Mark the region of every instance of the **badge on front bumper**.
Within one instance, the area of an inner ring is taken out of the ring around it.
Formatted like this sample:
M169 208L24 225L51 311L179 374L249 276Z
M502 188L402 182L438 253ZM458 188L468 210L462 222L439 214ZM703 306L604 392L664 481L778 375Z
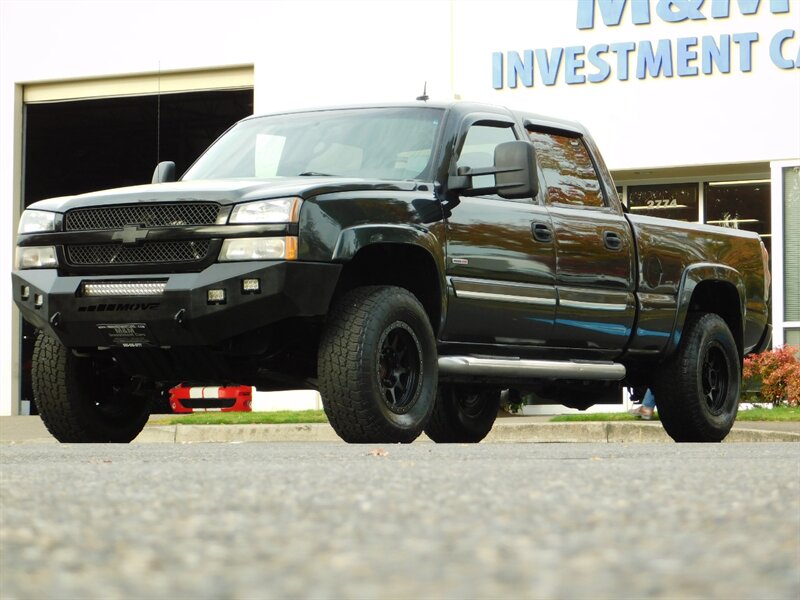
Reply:
M111 324L98 324L97 328L108 342L110 346L120 347L137 348L156 345L146 324L142 323L115 323Z

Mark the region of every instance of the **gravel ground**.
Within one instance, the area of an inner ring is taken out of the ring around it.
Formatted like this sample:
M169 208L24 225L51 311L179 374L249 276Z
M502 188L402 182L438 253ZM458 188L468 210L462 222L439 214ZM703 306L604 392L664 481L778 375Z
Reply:
M53 598L260 598L587 598L655 598L796 599L800 596L800 448L795 444L673 445L661 444L542 444L363 446L288 443L109 446L25 445L0 447L0 596L3 600Z

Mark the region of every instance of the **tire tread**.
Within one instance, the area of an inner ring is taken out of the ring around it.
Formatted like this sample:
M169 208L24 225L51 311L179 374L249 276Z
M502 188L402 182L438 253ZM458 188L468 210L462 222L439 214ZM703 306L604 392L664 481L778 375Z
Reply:
M422 427L401 431L387 424L369 401L371 390L371 374L363 373L361 358L366 351L365 345L368 329L374 326L372 316L389 302L405 303L417 310L423 310L418 301L407 289L391 286L365 286L350 291L337 302L329 313L327 326L320 343L318 372L324 409L331 425L341 438L349 443L390 442L410 443L421 433Z
M141 409L134 412L128 422L112 425L104 424L100 418L87 409L86 396L107 393L108 390L88 390L77 374L78 360L90 360L73 357L70 351L54 338L40 331L34 345L31 371L34 399L41 418L47 429L58 441L64 443L131 442L146 425L149 411L145 403Z
M698 400L697 380L698 354L702 339L709 331L722 327L727 335L726 343L735 348L735 344L725 322L717 315L713 313L689 314L679 349L671 359L664 363L656 379L654 390L660 419L665 430L677 442L720 442L726 437L735 418L735 412L728 426L718 427L709 421Z

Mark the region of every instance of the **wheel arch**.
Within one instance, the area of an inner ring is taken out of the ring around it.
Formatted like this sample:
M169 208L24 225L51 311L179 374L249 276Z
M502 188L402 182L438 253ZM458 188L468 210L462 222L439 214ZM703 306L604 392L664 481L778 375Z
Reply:
M406 289L419 299L425 310L435 334L440 330L445 316L445 287L443 279L443 251L433 234L425 230L406 226L384 225L380 226L360 226L342 230L334 250L333 260L344 263L332 301L355 287L367 285L396 285Z
M730 330L737 347L740 359L743 359L744 352L745 290L743 279L738 271L728 266L713 264L703 264L686 268L678 295L678 303L675 321L665 355L671 355L678 347L689 313L705 312L717 314L723 319Z

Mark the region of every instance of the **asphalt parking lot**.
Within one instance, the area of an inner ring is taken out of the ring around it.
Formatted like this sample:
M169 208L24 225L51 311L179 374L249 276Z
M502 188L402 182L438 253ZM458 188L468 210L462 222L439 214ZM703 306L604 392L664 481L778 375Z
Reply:
M800 445L753 443L706 445L634 443L436 445L428 443L386 447L320 443L136 444L124 446L23 444L0 446L0 596L7 600L38 598L655 598L796 599L800 594Z

